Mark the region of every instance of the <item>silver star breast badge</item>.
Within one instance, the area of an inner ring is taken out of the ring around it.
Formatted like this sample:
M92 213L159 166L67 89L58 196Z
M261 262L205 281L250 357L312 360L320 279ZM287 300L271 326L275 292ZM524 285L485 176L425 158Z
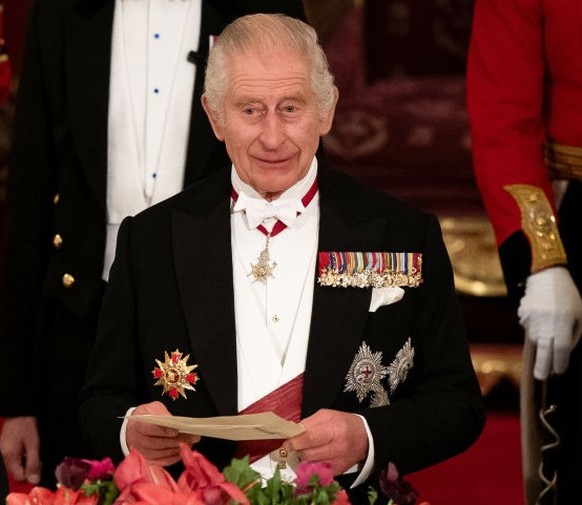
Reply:
M388 381L391 393L395 390L398 385L406 380L409 371L413 366L413 360L415 353L414 349L411 344L411 338L408 339L402 348L398 352L395 358L387 369L388 371Z
M382 365L382 352L372 352L369 346L363 341L358 351L346 376L346 381L344 392L354 391L360 403L372 392L372 406L379 406L389 404L388 395L382 386L381 381L388 373L388 368Z

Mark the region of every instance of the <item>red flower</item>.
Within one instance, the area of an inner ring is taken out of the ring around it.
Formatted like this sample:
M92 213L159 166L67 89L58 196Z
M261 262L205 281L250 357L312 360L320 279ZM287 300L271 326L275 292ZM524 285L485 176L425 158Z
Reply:
M345 490L342 489L342 490L337 493L334 501L332 505L351 505L349 499L349 498ZM424 504L427 505L429 504Z
M26 505L32 503L37 503L40 505L47 505L53 503L53 493L48 489L40 487L34 487L28 494L24 493L10 493L6 500L6 505Z
M234 501L242 505L249 504L248 500L244 494L236 485L226 482L223 475L203 456L199 453L190 449L186 444L181 445L181 455L185 468L177 483L173 479L162 467L155 465L150 465L144 457L137 451L132 451L119 466L115 472L114 479L121 493L118 499L118 503L140 503L144 505L158 505L162 503L166 505L222 505L229 502Z
M92 496L86 497L83 491L74 491L65 487L61 486L57 490L54 495L54 500L51 505L98 505L98 497L94 495Z
M412 505L416 504L418 493L410 483L400 478L396 467L391 461L388 465L386 470L382 470L380 474L380 486L382 493L398 505Z
M201 454L197 451L193 451L185 444L181 444L181 457L184 464L185 468L178 481L178 486L182 491L193 490L197 490L201 492L205 502L210 505L219 505L226 502L225 497L230 497L230 499L242 505L249 504L248 498L236 485L225 481L224 475L210 462Z
M152 484L161 489L165 489L174 493L179 491L178 486L170 475L161 466L155 465L150 465L145 458L137 451L131 450L129 455L123 460L117 468L114 474L114 481L120 491L120 496L118 500L122 503L126 500L129 502L135 501L139 501L138 497L141 492L147 493L148 486L145 491L141 491L141 486L148 484Z
M123 504L130 503L144 505L206 505L203 497L196 491L181 492L172 490L166 487L150 483L143 482L133 487L133 491L131 497L127 496L118 498L118 502Z
M98 497L94 496L86 497L82 491L75 491L71 489L63 487L58 488L56 492L52 492L46 488L38 487L34 487L28 494L22 493L10 493L6 500L6 505L28 505L32 504L39 505L98 505Z
M78 490L87 478L91 469L91 465L88 461L76 458L69 457L65 457L62 463L57 466L55 471L55 475L59 483L73 490Z

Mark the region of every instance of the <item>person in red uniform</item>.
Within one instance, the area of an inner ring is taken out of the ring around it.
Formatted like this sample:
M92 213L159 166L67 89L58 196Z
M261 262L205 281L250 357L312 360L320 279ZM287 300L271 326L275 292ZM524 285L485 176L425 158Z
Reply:
M518 304L517 314L525 332L524 371L522 385L523 457L527 503L535 503L541 493L548 497L556 495L559 503L582 503L582 487L578 481L582 471L582 359L579 341L582 328L582 301L579 294L582 281L582 262L580 218L582 211L582 3L572 0L476 0L468 64L467 94L475 174L488 215L493 225L509 296ZM551 461L540 450L540 445L558 438L545 439L537 415L546 406L546 419L556 429L560 442ZM537 475L541 463L545 478Z

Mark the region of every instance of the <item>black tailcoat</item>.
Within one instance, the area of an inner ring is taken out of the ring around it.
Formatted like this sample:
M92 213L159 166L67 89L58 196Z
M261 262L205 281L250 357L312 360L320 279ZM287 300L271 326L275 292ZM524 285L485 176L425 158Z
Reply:
M475 440L483 425L481 398L472 365L454 290L452 272L436 218L397 200L364 187L351 179L319 166L320 205L319 251L376 251L419 252L423 254L423 285L406 289L402 300L369 313L371 289L321 287L316 282L303 390L302 417L308 416L323 407L364 414L374 437L376 469L384 468L389 460L395 462L402 472L419 469L462 451ZM230 238L230 175L227 169L123 223L119 234L117 254L100 319L98 338L90 362L81 411L82 425L97 452L120 458L119 437L120 419L129 407L155 400L163 401L173 414L201 417L237 413L237 383L232 260ZM364 340L373 352L383 352L382 364L388 366L410 337L415 352L413 369L390 396L391 405L370 409L370 397L359 403L355 393L345 391L346 375ZM175 401L164 395L151 374L156 360L177 349L190 356L189 364L197 364L200 380L194 391ZM204 438L199 448L220 467L232 457L232 444Z

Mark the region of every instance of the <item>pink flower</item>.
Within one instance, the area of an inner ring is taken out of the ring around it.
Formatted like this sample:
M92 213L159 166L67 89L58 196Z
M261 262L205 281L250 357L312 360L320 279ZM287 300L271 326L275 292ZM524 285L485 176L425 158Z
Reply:
M325 487L331 485L334 480L333 472L331 468L331 464L328 462L320 462L316 463L308 462L301 462L297 467L296 472L297 476L296 483L298 490L307 490L311 487L310 483L313 475L316 475L320 486Z
M99 480L108 479L113 476L115 470L115 466L110 458L105 458L99 461L97 460L88 460L86 459L82 460L90 465L90 469L87 478L90 480Z

